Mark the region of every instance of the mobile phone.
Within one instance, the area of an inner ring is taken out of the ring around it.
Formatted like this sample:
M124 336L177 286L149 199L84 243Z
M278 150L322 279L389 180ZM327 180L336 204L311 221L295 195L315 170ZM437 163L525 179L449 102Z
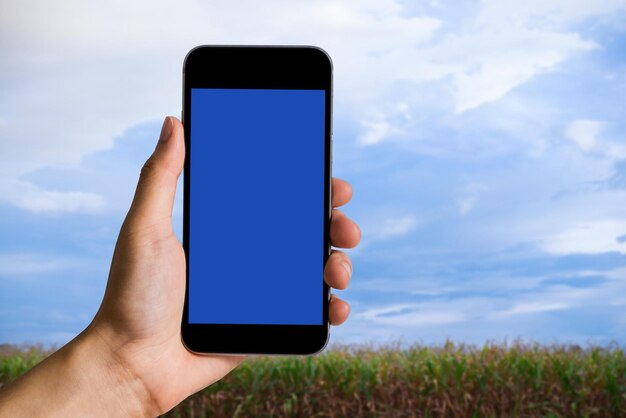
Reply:
M181 330L183 343L191 352L231 354L314 354L324 349L329 337L328 309L330 293L322 275L330 252L329 233L331 209L332 62L321 48L305 46L200 46L188 52L183 67L183 122L185 127L184 208L183 243L187 261L187 284Z

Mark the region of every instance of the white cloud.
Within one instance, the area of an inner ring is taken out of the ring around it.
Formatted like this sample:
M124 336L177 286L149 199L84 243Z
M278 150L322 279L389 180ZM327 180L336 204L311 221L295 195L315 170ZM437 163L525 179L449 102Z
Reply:
M350 250L351 257L360 257L366 254L368 258L374 256L370 250L372 244L379 242L386 242L395 238L403 237L420 225L420 221L412 215L406 215L395 217L369 217L369 219L359 222L363 233L362 239L359 245L354 249ZM402 257L395 249L390 256L395 258ZM409 249L409 257L413 255Z
M372 239L381 240L402 236L407 234L419 224L416 218L411 215L400 217L391 217L383 219L378 225L368 232Z
M534 302L536 303L524 303L518 304L509 310L504 311L497 313L503 316L521 314L547 312L551 311L568 309L570 307L566 304L562 303L546 303L548 304Z
M0 176L27 171L42 164L75 163L84 155L111 146L113 137L138 122L158 118L168 113L178 114L180 110L182 60L188 50L201 43L316 44L328 49L335 63L337 98L357 103L364 97L370 101L376 98L376 91L415 69L399 64L398 60L406 54L415 54L415 46L429 39L440 23L431 17L403 17L401 5L392 0L373 0L340 4L328 1L297 3L286 1L271 2L207 3L188 0L171 7L159 7L152 2L137 2L131 7L121 1L107 4L72 2L55 5L45 2L14 2L5 8L0 27L0 35L3 39L1 71L6 77L2 89L5 100L0 112L6 122L1 129L0 153L11 166L0 164Z
M601 131L604 125L602 121L583 119L578 120L575 120L568 124L565 130L566 137L575 143L584 152L589 152L597 145L597 138Z
M520 2L511 2L496 0L483 0L481 9L472 28L476 35L468 36L452 42L459 44L452 48L458 51L462 57L464 51L473 63L465 67L464 71L455 75L455 82L457 90L456 112L461 112L500 98L516 87L531 79L534 75L552 70L567 59L577 53L587 51L597 46L594 42L582 39L578 33L572 31L571 25L589 18L603 15L607 16L615 11L626 7L626 0L609 0L598 2L583 0L531 0Z
M320 0L303 3L283 1L262 4L257 2L213 3L186 0L174 7L159 7L154 2L140 1L131 6L119 0L105 4L73 1L56 4L42 1L14 2L4 8L0 22L0 36L3 40L0 90L4 98L0 107L0 178L14 178L45 165L77 163L85 155L111 146L113 138L126 128L140 122L179 113L182 58L191 47L204 43L317 44L329 50L335 63L336 99L357 120L363 121L362 144L373 144L403 131L411 119L397 116L412 113L411 109L399 110L394 106L397 83L443 82L443 92L452 91L456 112L463 112L499 98L537 73L551 69L573 54L590 48L593 44L572 33L559 33L557 24L544 29L533 18L543 13L562 23L613 10L619 3L597 6L581 6L575 14L566 3L534 3L513 14L498 2L483 2L478 18L467 16L467 30L435 37L442 27L442 20L428 16L408 16L397 0L353 1L342 3ZM403 89L405 107L413 106L422 99L410 89ZM522 16L512 24L502 25L503 17Z
M4 180L0 179L0 202L7 202L15 206L32 212L41 213L90 213L97 212L104 208L106 204L105 199L101 196L94 193L71 191L55 191L42 189L28 182L8 179Z
M481 344L489 340L529 337L548 342L569 340L586 343L592 340L589 334L569 334L561 329L561 321L555 318L568 318L562 311L581 313L596 312L600 309L608 309L617 313L626 302L624 295L626 291L625 268L611 271L574 271L572 281L581 278L595 279L599 277L597 285L581 288L567 285L562 272L534 277L522 277L488 273L475 279L447 281L425 278L419 280L382 278L373 280L364 287L355 282L353 290L369 292L373 298L382 291L394 291L404 296L404 303L391 303L373 307L369 304L354 303L349 330L341 330L340 335L346 335L350 341L357 342L369 341L372 337L381 341L398 340L440 342L452 336L455 341L471 341ZM555 278L560 279L563 284L548 284ZM422 288L427 292L410 292ZM600 339L607 338L600 332ZM416 296L420 302L412 302ZM500 270L507 270L504 264Z
M389 137L394 131L392 126L387 119L385 115L379 114L370 120L361 121L364 131L359 140L362 145L370 145L375 144Z
M181 106L182 62L187 51L199 44L307 44L320 45L329 51L334 61L337 101L350 104L355 114L374 103L380 103L381 96L394 81L405 78L428 78L434 71L429 64L417 59L416 46L429 40L441 24L436 18L406 16L400 4L394 0L374 0L339 3L323 0L304 2L280 1L265 3L251 1L218 3L184 0L173 7L146 1L128 3L115 0L106 4L74 1L55 4L43 1L13 2L4 7L0 20L1 55L0 72L3 76L0 87L3 98L0 107L0 179L17 179L23 174L48 165L76 165L85 155L111 147L113 138L128 127L169 114L179 115ZM70 200L89 199L88 195L69 195ZM54 193L40 197L44 201L57 200ZM376 140L376 133L369 135L369 141Z
M479 183L471 183L466 185L463 191L456 201L457 209L460 215L463 216L467 215L475 206L478 199L478 195L482 192L487 190L487 186L483 184Z
M17 279L22 280L22 276L35 275L74 268L81 265L81 261L77 259L64 257L54 257L47 254L29 253L10 253L6 254L0 254L0 277L8 279Z
M533 2L527 5L511 5L507 2L493 1L483 1L477 16L469 15L456 30L448 31L431 42L426 42L407 52L385 72L375 71L380 74L386 74L391 86L393 80L412 83L394 94L409 100L415 108L412 113L419 113L420 108L427 112L452 102L454 112L460 114L488 103L500 100L513 90L541 74L559 69L560 65L577 54L583 53L597 47L596 43L582 38L580 34L570 29L572 24L593 16L606 15L624 6L624 1L612 1L590 6L579 2L574 6L568 2L559 1ZM399 137L398 132L409 132L413 126L410 121L395 120L390 124L394 111L386 108L386 95L380 94L378 101L365 100L356 95L355 112L361 120L365 120L361 143L373 144L389 138ZM410 88L421 85L435 85L439 83L439 91L433 103L433 96L421 97L422 90ZM409 74L403 74L397 67L412 69ZM393 53L385 56L389 63Z
M373 322L377 324L400 327L435 325L440 325L454 323L463 321L467 318L462 314L453 310L449 309L449 307L436 311L419 304L396 304L379 308L375 308L366 310L357 314L358 318L364 319Z
M405 130L400 127L412 120L412 116L409 104L400 101L387 112L380 112L367 119L361 121L361 125L363 129L358 141L362 145L372 145L399 135L406 134Z
M600 152L602 153L608 158L613 160L620 159L626 159L626 147L624 144L610 141L604 141L601 143Z
M510 300L512 307L495 309L486 317L496 320L505 320L511 316L519 316L566 310L581 310L598 307L609 303L616 304L615 294L622 295L626 282L612 280L605 282L600 280L597 285L581 288L572 287L565 284L557 285L539 286L528 293L513 296ZM597 272L589 276L594 278L601 276L608 278L604 272ZM585 273L574 276L585 277Z
M463 196L465 197L460 197L457 201L457 207L460 215L464 216L470 212L474 207L476 200L476 196Z
M498 0L483 0L484 7L477 20L480 24L497 21L504 27L530 21L539 24L555 28L559 28L585 18L606 14L625 6L626 1L620 0L589 1L585 0L528 0L521 2L506 2Z
M604 157L613 160L626 158L626 146L619 142L606 138L606 135L602 135L606 127L607 123L604 121L589 119L578 119L570 122L565 128L564 133L565 137L575 143L583 153L592 153L595 155Z
M577 223L555 234L545 237L541 243L542 249L548 253L560 255L575 254L595 254L614 251L622 253L626 253L626 242L621 242L617 238L626 234L626 221L622 220L599 220Z
M526 82L536 75L552 69L574 53L592 48L594 44L583 40L576 34L564 34L528 29L524 27L509 27L505 30L490 29L476 36L470 36L453 40L448 46L451 50L456 50L460 53L462 48L472 48L471 56L468 55L465 65L454 74L455 112L460 113L475 108L485 103L496 101L518 86Z

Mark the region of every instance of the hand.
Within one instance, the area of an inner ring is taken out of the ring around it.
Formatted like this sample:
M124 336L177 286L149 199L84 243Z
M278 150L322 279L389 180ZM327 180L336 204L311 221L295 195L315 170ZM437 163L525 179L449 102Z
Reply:
M121 231L115 251L104 301L94 321L93 332L98 333L116 353L129 370L141 378L154 401L157 412L167 411L191 394L220 379L243 360L243 356L196 355L188 351L181 342L180 329L185 291L185 257L183 249L172 229L171 215L178 177L183 169L185 153L183 127L179 121L170 117L165 120L160 140L155 151L143 168L133 203ZM332 216L331 237L333 245L352 248L360 240L360 229L336 208ZM325 272L325 280L332 287L342 289L347 287L352 269L348 256L336 250L330 257ZM329 317L332 324L337 325L345 321L349 313L349 305L334 295L329 305ZM351 199L351 188L348 183L335 179L333 183L333 207L341 206Z
M76 368L80 369L80 358L96 358L109 369L106 373L92 365L94 378L84 379L96 386L106 385L98 390L98 397L115 385L124 389L101 410L80 411L77 415L110 415L118 405L126 415L139 412L144 415L155 416L168 411L187 397L220 379L246 358L242 356L197 355L188 351L181 342L180 329L185 291L185 257L183 249L173 232L171 216L178 177L183 169L185 151L183 125L176 119L168 116L164 123L159 141L153 154L143 167L133 202L121 230L114 253L105 295L101 307L90 326L75 340L61 350ZM361 234L358 226L337 209L333 209L330 236L333 247L352 248L358 244ZM352 271L350 259L345 253L335 250L328 259L323 278L332 288L345 289L348 285ZM333 295L329 305L329 318L332 325L339 325L347 319L350 308L346 302ZM332 190L332 204L334 208L346 204L352 197L351 186L343 180L333 179Z

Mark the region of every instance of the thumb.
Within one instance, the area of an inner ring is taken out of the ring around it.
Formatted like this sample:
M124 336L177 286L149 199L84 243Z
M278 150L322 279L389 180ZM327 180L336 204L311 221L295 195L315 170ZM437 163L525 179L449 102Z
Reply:
M125 223L130 223L131 229L158 226L171 227L171 218L178 178L184 166L185 150L183 125L176 117L167 116L164 121L159 140L153 153L143 166L133 201Z

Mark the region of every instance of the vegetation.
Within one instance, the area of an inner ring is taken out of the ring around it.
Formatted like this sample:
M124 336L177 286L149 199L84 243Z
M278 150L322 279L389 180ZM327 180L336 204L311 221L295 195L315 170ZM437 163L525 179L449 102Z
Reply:
M165 416L173 417L483 417L487 416L552 417L613 417L626 416L626 358L621 347L542 346L518 343L505 345L489 344L480 348L448 343L441 347L415 346L404 348L390 346L376 349L369 347L337 347L315 357L257 357L249 359L224 379L186 400ZM0 385L16 378L43 358L45 353L35 347L13 351L0 350Z

